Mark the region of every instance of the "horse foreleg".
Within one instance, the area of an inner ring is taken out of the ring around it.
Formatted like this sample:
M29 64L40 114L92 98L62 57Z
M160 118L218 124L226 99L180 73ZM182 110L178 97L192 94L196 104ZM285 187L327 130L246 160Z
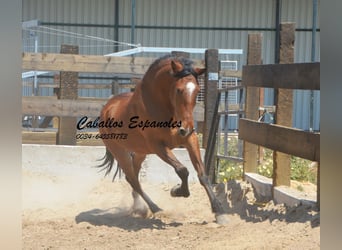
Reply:
M189 173L186 167L181 164L169 148L165 147L160 147L158 150L157 155L163 160L167 163L171 165L175 170L175 171L182 181L181 184L176 186L171 189L171 196L176 197L182 196L183 197L188 197L190 194L188 184L188 179Z
M226 224L228 221L226 217L225 218L225 213L223 207L221 203L217 198L212 189L207 174L206 176L205 171L203 163L201 158L197 135L194 134L189 137L188 141L189 142L185 145L188 151L191 160L194 167L197 172L200 183L204 188L209 198L211 204L212 212L215 213L216 219L219 224Z

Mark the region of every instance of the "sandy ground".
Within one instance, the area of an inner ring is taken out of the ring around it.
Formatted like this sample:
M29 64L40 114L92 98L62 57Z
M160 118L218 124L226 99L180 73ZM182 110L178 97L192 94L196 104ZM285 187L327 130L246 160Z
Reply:
M146 218L135 217L129 214L129 209L132 204L131 189L125 181L112 182L108 179L102 179L100 174L97 181L88 181L85 177L65 176L57 176L33 172L26 169L23 173L23 201L22 230L23 249L83 249L238 249L320 249L320 215L316 208L302 205L294 208L287 208L282 205L275 205L271 202L265 204L255 201L252 187L244 182L231 182L226 185L220 185L216 189L228 212L230 221L228 225L221 226L215 223L215 218L210 209L209 201L203 188L198 184L190 184L190 190L191 194L189 198L172 198L169 194L172 185L141 183L150 197L164 210L152 217Z

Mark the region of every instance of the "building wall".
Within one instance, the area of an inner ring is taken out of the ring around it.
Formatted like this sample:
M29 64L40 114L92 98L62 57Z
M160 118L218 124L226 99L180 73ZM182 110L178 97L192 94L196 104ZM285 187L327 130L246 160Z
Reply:
M247 47L247 34L253 32L261 32L263 36L263 63L267 64L275 62L275 15L276 0L173 0L99 0L95 1L89 0L23 0L22 11L22 20L26 21L34 19L39 19L44 27L39 33L39 42L38 51L43 52L58 52L62 43L79 44L81 54L108 54L118 50L132 48L129 43L139 44L143 46L210 48L242 49L245 51ZM311 62L311 43L312 15L313 9L311 0L281 0L281 22L296 22L295 55L295 62ZM310 105L310 91L295 91L294 118L294 126L303 129L309 129L307 115ZM314 105L315 109L314 118L315 130L319 130L319 93L314 93ZM34 45L32 37L23 31L25 51L33 51ZM240 69L246 62L246 53L241 56L226 56L220 58L223 60L238 60ZM316 39L315 61L320 61L320 32L317 32ZM266 90L265 97L265 104L273 104L273 90ZM135 22L133 26L131 12L132 1L136 3ZM120 44L105 40L100 41L89 38L90 36L113 40L117 39ZM54 29L60 29L70 32L69 34L59 35ZM203 58L203 55L194 55L193 57ZM318 29L319 27L319 9L318 11ZM75 34L88 35L81 37Z
M188 47L246 49L246 40L248 32L262 32L264 37L263 57L265 63L274 63L275 25L275 0L189 0L185 1L179 0L137 0L136 5L136 11L134 35L134 43L144 46ZM119 23L115 24L115 0L75 0L71 1L61 0L23 0L23 21L37 19L41 21L44 26L63 29L72 32L105 38L113 40L116 26L117 25L119 41L127 43L131 43L131 1L119 0L118 18ZM296 28L300 30L306 29L309 31L296 31L296 62L310 61L311 51L312 0L282 0L281 22L296 22ZM57 45L61 38L57 39L47 33L45 41ZM89 47L84 53L97 54L102 52ZM319 44L320 38L318 31L316 55L319 61ZM245 55L241 63L245 63ZM88 40L88 45L92 43Z

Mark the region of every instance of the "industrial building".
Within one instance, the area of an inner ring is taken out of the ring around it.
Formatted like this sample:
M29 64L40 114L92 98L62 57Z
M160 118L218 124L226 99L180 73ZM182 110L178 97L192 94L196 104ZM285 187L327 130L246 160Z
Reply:
M279 24L283 22L294 22L296 27L295 42L295 62L303 62L320 61L320 49L319 0L188 0L184 1L178 0L100 0L96 1L86 0L23 0L22 9L23 33L23 52L36 52L59 53L62 44L70 44L79 45L79 54L105 55L144 47L153 48L211 48L237 50L242 50L242 54L221 54L220 58L223 66L225 62L239 70L246 62L247 34L255 32L263 34L263 64L278 63L277 52L279 48ZM295 90L294 95L293 126L305 130L320 131L320 91ZM114 75L97 75L83 74L79 76L80 83L109 83L115 80L125 83L131 81ZM79 96L87 96L106 97L110 95L110 90L91 90L79 89ZM45 83L53 83L53 74L48 74L37 75L38 82ZM272 89L266 89L264 103L271 106L273 102L273 93ZM163 53L141 51L135 56L146 56L157 57ZM53 88L40 88L38 95L53 95ZM32 88L23 88L23 95L32 95ZM204 55L200 53L193 53L190 57L203 59ZM32 80L32 76L24 79L24 83Z

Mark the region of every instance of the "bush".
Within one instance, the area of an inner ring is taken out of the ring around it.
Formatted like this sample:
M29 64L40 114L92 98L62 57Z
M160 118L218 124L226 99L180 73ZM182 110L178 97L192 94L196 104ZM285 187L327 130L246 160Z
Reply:
M266 149L262 149L264 153L264 155L262 163L259 163L257 170L257 173L264 176L271 178L272 178L273 172L273 151L271 150Z
M219 163L218 170L219 169L217 178L217 182L228 182L229 180L236 179L242 179L243 173L243 167L242 163L238 163L223 159L220 159L218 165Z
M218 170L217 182L228 182L229 180L236 179L242 179L243 175L243 163L224 159L220 159L218 162ZM230 136L232 137L228 137L228 155L238 157L239 155L238 144L239 140L238 140L237 136ZM219 153L223 155L224 153L224 147L221 145L219 148ZM223 145L223 140L221 140L221 141Z
M300 182L307 181L316 184L317 180L317 167L312 167L311 165L311 161L297 157L292 156L291 159L291 179L293 180L302 181Z
M311 161L307 160L297 157L291 156L291 180L294 180L302 182L310 182L316 184L317 180L317 167L311 165ZM233 179L242 179L243 175L243 163L224 159L218 159L218 170L216 178L216 182L227 182ZM273 173L273 150L262 148L263 152L263 161L259 163L257 170L258 174L265 176L272 179ZM228 155L238 157L239 155L239 149L238 151L239 141L237 136L228 136ZM218 149L220 154L224 154L223 136L220 141L220 145ZM200 134L199 138L201 141L202 137Z
M311 161L297 157L293 156L291 156L291 180L302 181L300 182L307 181L316 184L317 180L317 168L311 166ZM268 149L263 149L264 151L264 158L263 162L259 164L258 169L258 174L271 178L272 178L273 172L273 151Z
M317 180L317 167L311 167L311 161L297 157L291 156L291 180L294 180L302 182L310 182L316 184ZM243 164L228 160L220 159L218 162L218 167L217 182L227 182L232 179L242 179L243 175ZM257 172L259 174L267 177L272 179L273 171L273 151L268 149L263 148L264 154L263 161L258 165ZM228 153L233 156L237 156L237 139L233 139L229 142L232 148ZM232 141L236 143L236 145L231 145Z

